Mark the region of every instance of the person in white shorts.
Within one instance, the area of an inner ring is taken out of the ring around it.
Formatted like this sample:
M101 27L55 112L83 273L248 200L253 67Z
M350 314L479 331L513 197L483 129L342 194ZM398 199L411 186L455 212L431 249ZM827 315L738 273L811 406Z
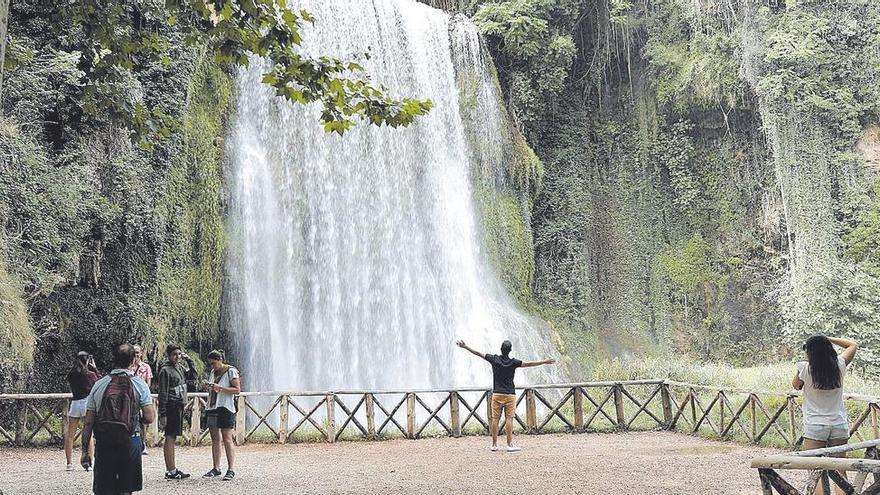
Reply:
M843 379L857 349L857 344L851 340L840 338L831 338L818 335L809 338L803 346L808 359L797 363L797 373L792 381L792 386L798 390L803 390L803 448L807 450L847 444L850 436L849 422L843 399ZM846 492L836 486L836 494L842 495ZM839 355L834 349L835 344L843 349ZM817 494L822 493L821 483L816 489ZM845 478L847 473L839 472Z
M74 441L80 420L86 415L87 398L94 384L100 377L91 355L85 351L80 351L74 361L74 365L66 377L72 393L72 398L67 416L68 427L65 433L64 448L67 465L67 471L73 471L75 468L72 462L72 453ZM94 443L89 444L90 457L93 457Z

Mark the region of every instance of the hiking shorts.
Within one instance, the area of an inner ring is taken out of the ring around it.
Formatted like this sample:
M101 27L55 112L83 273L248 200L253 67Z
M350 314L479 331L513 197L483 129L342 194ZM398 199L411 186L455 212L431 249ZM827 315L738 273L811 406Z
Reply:
M72 400L70 403L70 407L68 413L68 418L81 418L85 416L87 411L87 398L77 400Z
M515 414L516 400L516 394L503 394L493 393L491 401L492 417L495 418L500 418L501 409L504 408L506 418L513 418Z
M847 440L850 438L849 431L849 424L843 423L836 425L826 425L810 424L804 423L803 436L808 439L822 442L826 442L832 440Z
M93 490L95 495L115 495L143 490L142 461L143 442L140 436L133 436L129 444L117 447L106 446L102 448L101 442L96 442L96 448L94 470Z
M224 407L218 407L206 411L206 415L207 427L211 428L230 429L235 428L236 419L235 414Z
M165 437L166 436L176 437L181 435L183 430L184 412L183 405L178 403L169 403L166 407L166 414L165 412L166 422L164 432Z

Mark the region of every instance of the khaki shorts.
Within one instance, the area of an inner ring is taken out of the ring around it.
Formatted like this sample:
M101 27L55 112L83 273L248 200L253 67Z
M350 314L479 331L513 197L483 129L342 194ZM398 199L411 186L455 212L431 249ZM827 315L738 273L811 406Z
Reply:
M508 419L513 418L515 414L516 398L516 394L499 394L493 393L491 398L492 418L500 418L500 414L502 407L505 409L505 415Z

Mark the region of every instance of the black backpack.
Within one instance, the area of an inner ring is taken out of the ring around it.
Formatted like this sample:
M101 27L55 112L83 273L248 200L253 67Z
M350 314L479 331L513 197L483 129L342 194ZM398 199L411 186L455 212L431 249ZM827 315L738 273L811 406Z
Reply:
M99 410L97 411L94 429L95 437L100 444L107 446L120 446L127 445L138 430L137 425L139 418L139 402L131 377L125 373L120 375L111 375L111 380L104 392Z

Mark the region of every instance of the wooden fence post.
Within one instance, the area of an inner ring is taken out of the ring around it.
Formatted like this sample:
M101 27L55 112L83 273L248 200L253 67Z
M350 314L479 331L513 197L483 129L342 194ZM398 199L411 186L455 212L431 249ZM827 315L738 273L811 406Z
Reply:
M791 442L790 444L793 449L797 443L796 429L795 410L795 400L793 396L788 396L786 400L789 416L789 421Z
M752 441L757 444L757 425L756 404L757 396L753 393L749 395L750 407L751 425Z
M407 393L406 400L407 423L406 426L407 434L407 438L411 439L415 438L415 418L415 393Z
M243 445L246 441L246 397L242 395L239 395L236 400L236 418L235 437L237 445Z
M66 438L69 427L69 419L68 415L70 407L70 399L66 399L62 401L63 406L61 426L62 430L62 439ZM75 431L72 433L75 435Z
M572 387L573 398L574 418L574 423L575 431L581 431L584 425L583 408L583 395L580 387Z
M190 445L195 448L198 444L201 431L200 424L200 397L192 396L193 402L191 413L191 432Z
M460 411L459 406L459 399L458 392L452 391L450 394L450 421L453 437L457 438L461 436Z
M24 442L27 419L27 410L25 400L19 400L15 402L16 415L15 418L15 444L18 446L23 446Z
M663 412L665 427L667 429L671 429L673 425L672 424L673 416L669 385L664 382L661 386L661 397Z
M717 397L717 402L720 409L720 420L719 429L722 433L725 428L725 409L726 397L723 392L719 390ZM731 411L732 415L735 411Z
M696 395L695 391L692 387L689 388L690 400L690 404L691 416L693 428L693 432L696 433L698 428L697 422L696 401Z
M536 433L537 425L536 402L535 392L534 389L526 389L526 424L528 433Z
M620 383L613 386L613 394L616 411L617 428L620 430L624 430L627 428L623 401L623 396Z
M152 400L154 408L157 412L157 416L156 420L149 424L147 428L146 440L148 445L152 447L158 445L159 441L158 408L158 399L154 397Z
M880 423L878 423L878 409L880 406L876 403L870 403L871 411L871 420L873 433L875 439L880 439Z
M279 416L279 420L278 441L283 444L287 442L288 436L288 424L289 404L288 395L281 395L280 411Z
M335 414L335 394L330 393L325 396L327 416L326 420L327 426L327 441L331 443L335 442L336 435Z
M371 392L365 395L365 400L366 416L368 437L372 439L376 438L375 417L375 413L374 396Z

